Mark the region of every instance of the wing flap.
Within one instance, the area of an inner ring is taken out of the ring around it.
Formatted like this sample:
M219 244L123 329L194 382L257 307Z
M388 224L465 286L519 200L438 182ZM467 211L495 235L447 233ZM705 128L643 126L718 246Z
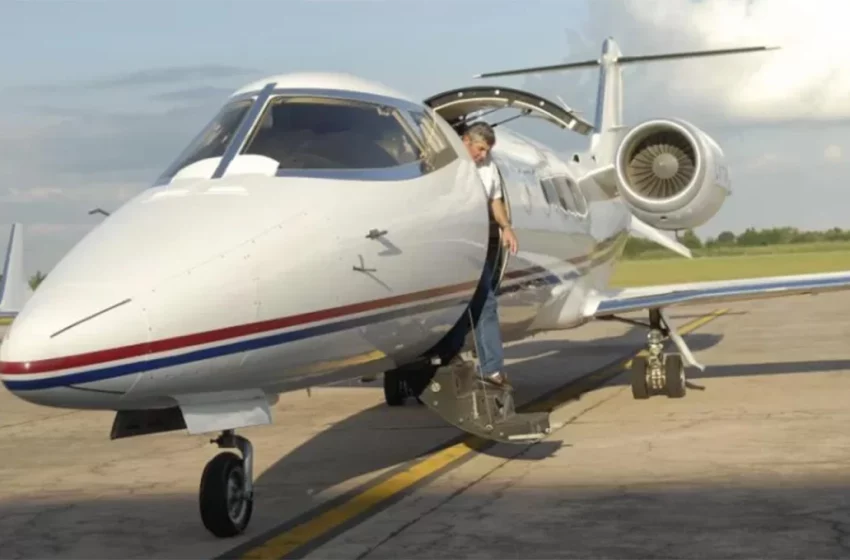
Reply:
M585 318L595 318L655 308L739 301L807 294L812 294L850 289L850 270L834 273L827 273L690 283L631 288L599 292L589 297L584 310Z

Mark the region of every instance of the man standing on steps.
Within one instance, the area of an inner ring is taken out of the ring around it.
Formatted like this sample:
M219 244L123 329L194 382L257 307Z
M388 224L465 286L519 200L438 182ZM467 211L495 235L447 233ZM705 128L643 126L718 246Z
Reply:
M480 122L472 125L463 133L462 139L471 157L475 163L489 201L491 218L502 230L503 242L515 254L518 248L518 242L509 222L503 198L500 177L495 164L489 156L496 139L492 128L488 123ZM503 348L498 313L498 304L492 285L493 271L490 260L486 260L479 289L484 291L485 300L475 330L475 339L482 377L487 381L498 386L508 386L507 378L502 371L504 365ZM462 347L467 328L456 329L456 347ZM463 325L468 324L462 320Z

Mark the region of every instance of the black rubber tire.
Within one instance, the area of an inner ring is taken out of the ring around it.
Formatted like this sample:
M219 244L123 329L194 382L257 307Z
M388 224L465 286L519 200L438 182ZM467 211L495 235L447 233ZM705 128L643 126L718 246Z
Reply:
M632 361L630 373L631 388L634 399L649 399L649 389L646 382L646 376L647 362L646 358L640 357L635 357Z
M230 512L228 501L228 486L234 476L244 486L244 464L242 459L233 452L223 452L214 457L206 466L202 474L199 495L199 503L201 516L204 526L215 536L221 538L233 537L242 533L248 525L252 516L253 504L253 496L243 503L243 508L234 519Z
M684 366L682 356L678 354L669 354L665 356L664 364L665 374L665 387L668 398L683 398L686 394L686 387L684 375Z
M403 376L398 372L392 371L390 372L385 372L383 376L383 386L385 401L388 406L394 407L403 406L408 396L406 388L403 382Z

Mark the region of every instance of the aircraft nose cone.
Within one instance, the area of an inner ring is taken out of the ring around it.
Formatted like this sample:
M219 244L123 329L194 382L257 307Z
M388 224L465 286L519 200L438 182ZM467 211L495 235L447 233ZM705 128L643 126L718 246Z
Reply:
M23 399L42 405L66 407L100 408L122 396L133 384L139 372L127 367L117 368L122 362L122 348L131 347L144 347L148 339L148 330L144 315L137 303L97 284L63 284L61 278L49 278L53 282L44 281L9 328L0 346L0 375L7 389Z

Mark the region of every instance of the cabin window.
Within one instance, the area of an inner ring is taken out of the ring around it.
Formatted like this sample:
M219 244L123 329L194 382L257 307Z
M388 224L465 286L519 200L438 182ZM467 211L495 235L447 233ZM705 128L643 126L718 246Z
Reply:
M578 186L573 180L566 178L565 181L575 200L575 207L578 214L583 215L587 214L587 203L584 194Z
M419 163L424 167L430 145L415 136L411 122L396 108L355 100L304 96L279 96L271 100L246 143L242 153L263 155L279 162L279 170L347 170L384 169Z
M178 157L176 161L165 172L162 177L167 178L173 177L176 173L185 167L203 159L223 156L228 144L235 134L239 126L255 100L250 98L232 102L227 104Z
M564 176L555 176L550 179L556 190L561 206L567 211L576 213L583 216L587 210L584 198L582 194L572 180Z
M554 183L552 178L548 178L540 180L540 184L547 204L552 205L556 204L559 200L558 191Z

